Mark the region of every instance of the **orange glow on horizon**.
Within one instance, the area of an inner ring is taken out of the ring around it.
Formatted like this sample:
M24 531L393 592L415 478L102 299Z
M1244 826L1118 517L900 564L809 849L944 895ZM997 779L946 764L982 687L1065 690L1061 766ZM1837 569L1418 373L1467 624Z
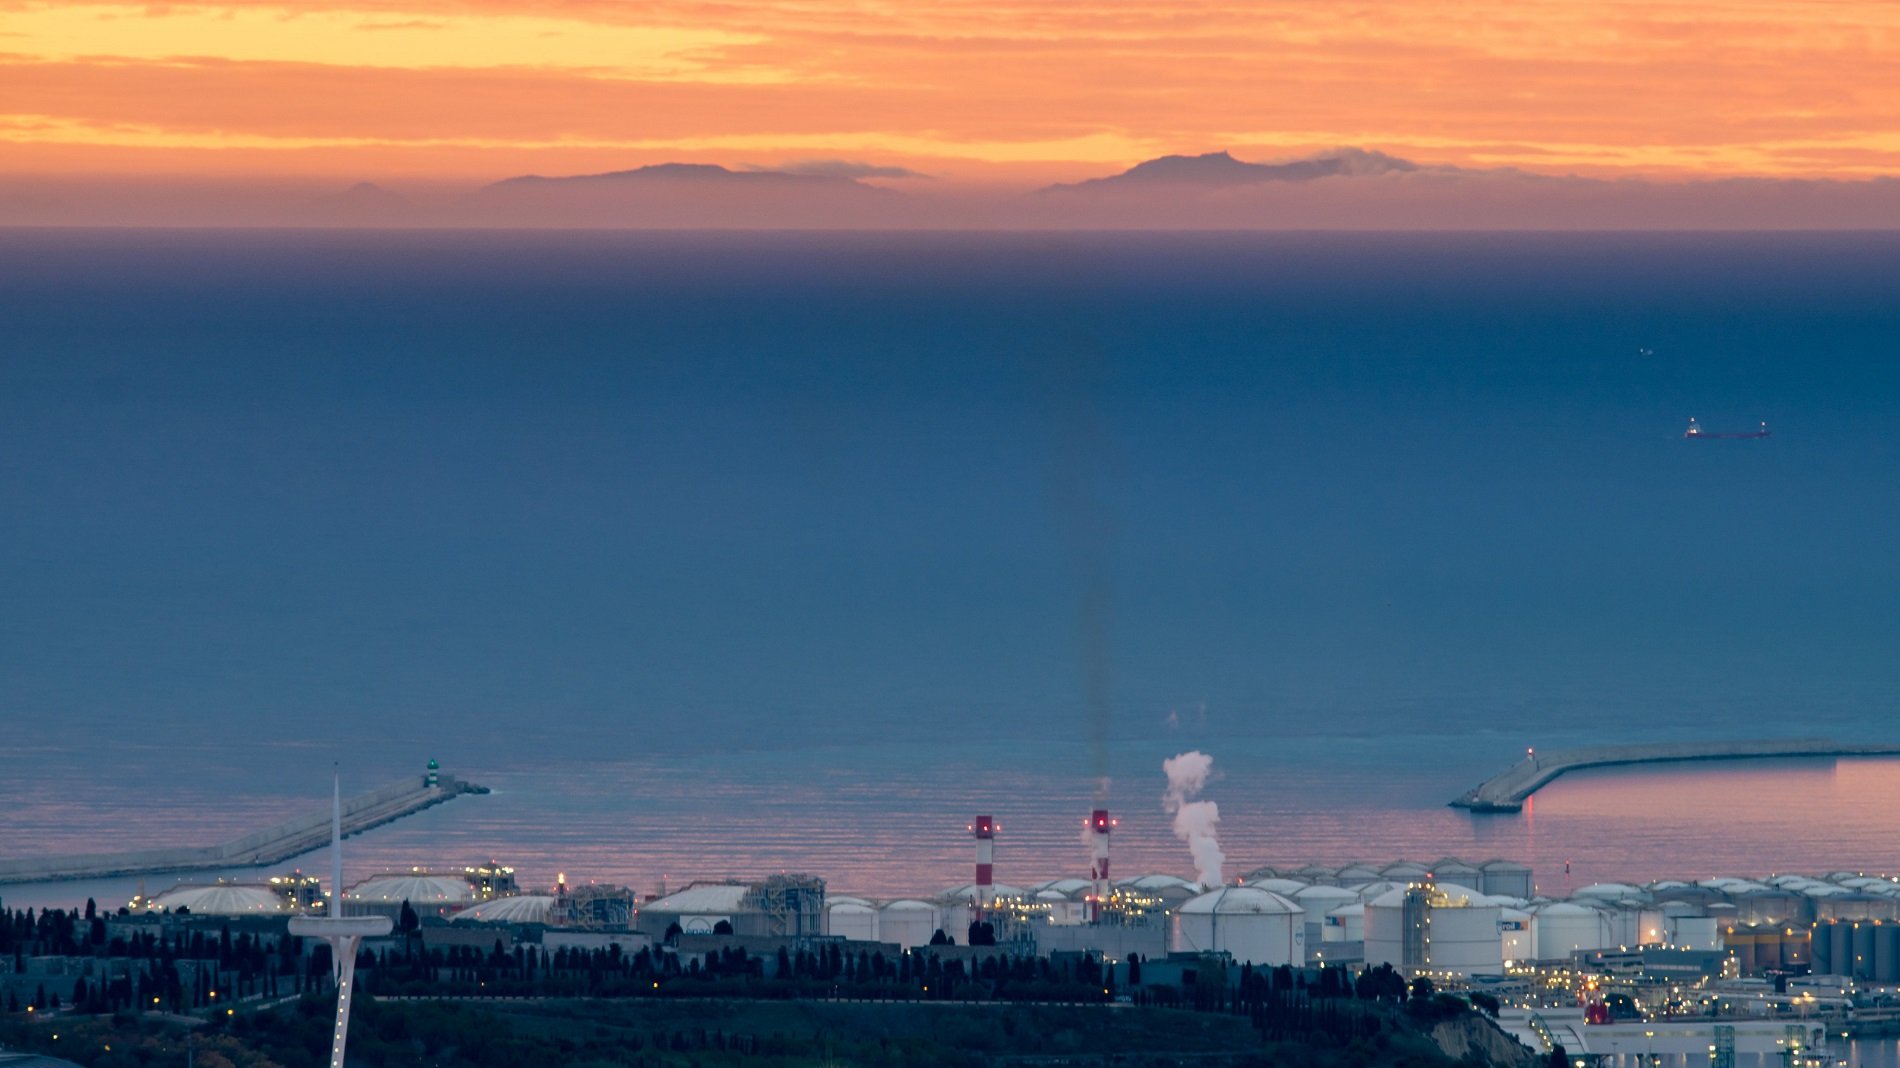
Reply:
M344 5L215 1L169 6L0 0L0 148L9 174L391 177L484 181L519 173L580 173L675 160L763 166L804 159L849 159L910 168L956 184L1034 184L1107 174L1157 154L1225 149L1256 161L1349 144L1437 163L1599 175L1868 177L1900 172L1900 8L1883 3L1731 0L1692 4L1539 0L1483 6L1413 1L1356 10L1282 0L1255 4L962 2L934 7L817 0L783 6L664 0L633 6L590 0L360 0Z

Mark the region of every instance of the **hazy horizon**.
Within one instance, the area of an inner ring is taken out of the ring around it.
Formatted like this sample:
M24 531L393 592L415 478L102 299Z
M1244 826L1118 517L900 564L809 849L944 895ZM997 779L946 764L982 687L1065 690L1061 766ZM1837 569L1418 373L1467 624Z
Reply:
M85 227L692 229L1079 230L1734 230L1889 229L1900 226L1900 181L1882 177L1846 180L1750 176L1658 179L1626 175L1613 179L1508 168L1458 167L1359 149L1244 161L1224 152L1157 158L1122 169L1080 173L1072 181L1028 186L971 186L864 161L806 160L779 168L679 162L576 175L500 175L480 182L360 180L346 186L311 177L0 176L0 226Z

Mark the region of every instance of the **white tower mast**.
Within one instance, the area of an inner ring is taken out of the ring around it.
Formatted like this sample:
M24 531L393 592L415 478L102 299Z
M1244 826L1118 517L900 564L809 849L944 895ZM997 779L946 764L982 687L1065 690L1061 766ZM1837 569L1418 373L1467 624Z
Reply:
M342 913L343 884L342 879L340 776L338 772L333 783L332 887L329 914L325 916L306 915L291 917L288 930L295 935L322 939L331 945L333 970L337 986L337 1009L330 1064L331 1068L343 1068L357 951L362 938L387 935L394 925L387 916L344 917Z

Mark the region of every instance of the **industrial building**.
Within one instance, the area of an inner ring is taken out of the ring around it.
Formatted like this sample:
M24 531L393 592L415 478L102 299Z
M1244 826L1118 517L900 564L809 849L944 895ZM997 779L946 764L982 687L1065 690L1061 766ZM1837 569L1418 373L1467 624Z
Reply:
M746 936L813 937L823 933L825 921L825 881L810 875L780 875L756 882L697 883L640 907L633 926L656 940L662 940L675 925L680 933L697 934L729 933Z

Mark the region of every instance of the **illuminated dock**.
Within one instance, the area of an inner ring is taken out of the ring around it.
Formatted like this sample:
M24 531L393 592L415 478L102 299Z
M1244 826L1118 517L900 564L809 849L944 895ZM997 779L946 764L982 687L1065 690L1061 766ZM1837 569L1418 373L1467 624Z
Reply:
M1693 742L1619 746L1586 747L1543 753L1528 752L1518 763L1450 802L1450 806L1485 812L1516 812L1537 789L1567 772L1587 768L1673 762L1773 758L1891 756L1900 755L1900 745L1866 744L1844 744L1828 739L1780 739L1774 740Z
M274 864L314 850L331 842L332 813L326 810L285 821L280 824L218 845L0 860L0 885L8 884L240 868ZM414 776L341 802L341 833L352 836L466 794L486 794L488 789L433 770L427 775Z

